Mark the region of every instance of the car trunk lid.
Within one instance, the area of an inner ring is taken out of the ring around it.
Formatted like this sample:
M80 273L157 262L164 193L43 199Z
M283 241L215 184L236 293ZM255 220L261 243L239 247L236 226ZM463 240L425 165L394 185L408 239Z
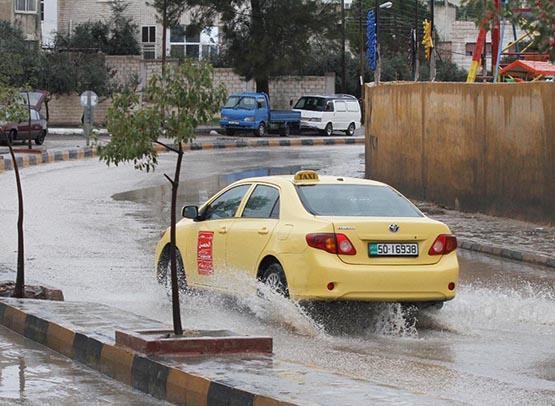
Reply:
M349 264L372 265L427 265L436 263L440 260L441 255L428 256L428 251L438 235L449 233L449 229L443 224L425 217L415 218L379 218L357 217L331 217L330 220L333 224L335 233L347 236L357 251L355 255L338 255L342 261ZM376 245L372 248L374 256L370 254L370 244L381 244L416 243L418 247L418 255L376 255Z

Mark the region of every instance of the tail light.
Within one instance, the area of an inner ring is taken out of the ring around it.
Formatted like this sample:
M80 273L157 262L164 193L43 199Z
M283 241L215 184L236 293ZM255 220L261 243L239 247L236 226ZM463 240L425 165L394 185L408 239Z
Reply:
M347 236L343 234L327 233L315 233L313 234L307 234L306 237L307 244L311 247L323 250L332 254L347 255L356 255L356 250Z
M436 239L430 248L428 255L432 256L435 255L444 255L448 254L453 251L457 248L457 241L455 236L446 234L440 234Z

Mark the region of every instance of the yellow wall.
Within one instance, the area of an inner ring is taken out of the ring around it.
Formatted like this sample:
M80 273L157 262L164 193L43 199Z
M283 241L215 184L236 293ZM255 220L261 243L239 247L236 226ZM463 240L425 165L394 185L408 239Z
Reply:
M555 84L545 82L512 84L464 83L390 83L366 88L366 177L390 183L409 196L438 202L451 207L553 223L555 219Z

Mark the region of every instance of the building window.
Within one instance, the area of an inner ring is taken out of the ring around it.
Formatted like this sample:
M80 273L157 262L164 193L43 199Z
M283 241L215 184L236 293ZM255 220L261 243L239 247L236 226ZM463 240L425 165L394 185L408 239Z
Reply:
M37 7L36 0L16 0L15 3L15 11L17 12L32 13L36 13L37 10L36 5Z
M142 43L155 43L156 41L156 27L154 26L143 26L142 29Z
M156 51L155 47L156 37L156 26L142 26L142 51L144 59L156 59Z
M170 56L174 58L181 58L188 57L196 59L206 58L210 58L216 55L218 49L216 45L217 41L217 28L215 27L208 28L199 33L198 30L193 31L190 27L180 25L171 29L170 32Z

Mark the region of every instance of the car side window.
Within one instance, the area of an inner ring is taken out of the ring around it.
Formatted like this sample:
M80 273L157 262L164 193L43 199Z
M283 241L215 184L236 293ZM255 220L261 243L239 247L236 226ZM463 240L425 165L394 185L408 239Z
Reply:
M279 218L279 207L274 214L274 210L277 203L279 205L279 190L271 186L257 185L255 189L249 198L242 215L243 218ZM273 217L277 214L277 217Z
M263 98L257 98L257 102L258 108L266 108L266 100Z
M346 107L345 102L341 101L336 101L336 111L339 112L346 112Z
M347 102L347 110L350 112L359 112L359 107L358 102Z
M38 112L35 110L31 110L31 119L34 120L40 120L40 116Z
M225 192L215 200L205 209L202 217L205 220L212 220L230 218L234 216L245 194L251 186L249 185L242 185L233 188Z
M326 106L325 111L329 112L333 112L334 110L334 106L332 101L328 101L330 102L327 102Z

